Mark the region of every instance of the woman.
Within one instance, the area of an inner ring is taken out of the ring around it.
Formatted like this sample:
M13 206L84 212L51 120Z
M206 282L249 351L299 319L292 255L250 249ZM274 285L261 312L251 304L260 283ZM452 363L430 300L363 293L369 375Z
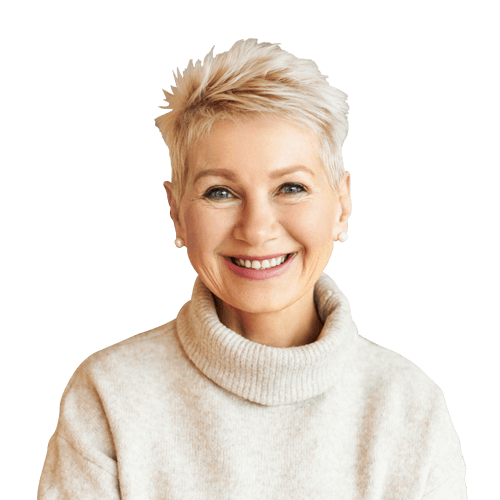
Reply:
M173 94L165 93L170 111L156 120L171 154L172 181L165 184L179 247L185 246L197 276L191 299L172 322L93 354L76 370L63 396L57 430L50 441L39 489L39 499L332 499L466 499L464 460L441 390L410 361L359 336L351 318L349 304L334 282L323 273L336 241L345 241L351 207L349 174L343 169L341 147L347 133L347 95L329 85L312 61L298 59L274 45L246 39L214 58L212 53L177 77Z

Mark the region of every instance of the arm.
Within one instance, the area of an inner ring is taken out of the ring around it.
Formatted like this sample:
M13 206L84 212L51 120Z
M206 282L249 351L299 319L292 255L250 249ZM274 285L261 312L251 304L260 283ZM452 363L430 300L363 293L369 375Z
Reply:
M59 420L56 431L50 440L38 490L38 500L120 500L117 471L117 463L111 431L106 416L105 410L92 376L86 368L87 360L76 371L69 383L62 397Z

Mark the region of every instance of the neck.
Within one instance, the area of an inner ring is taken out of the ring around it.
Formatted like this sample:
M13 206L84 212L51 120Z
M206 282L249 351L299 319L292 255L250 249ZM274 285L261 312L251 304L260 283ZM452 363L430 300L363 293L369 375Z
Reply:
M275 347L292 347L306 345L312 343L317 339L321 332L323 324L318 316L314 301L314 286L306 295L287 308L279 311L260 313L251 313L236 309L214 296L216 308L219 319L225 326L249 340L263 345Z

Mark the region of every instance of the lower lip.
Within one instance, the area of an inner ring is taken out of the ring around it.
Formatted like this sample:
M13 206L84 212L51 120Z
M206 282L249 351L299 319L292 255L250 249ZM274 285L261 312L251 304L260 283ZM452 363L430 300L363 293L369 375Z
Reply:
M263 270L257 270L249 268L245 268L235 265L232 261L228 259L223 259L228 267L232 271L237 275L243 278L253 280L263 280L273 278L278 276L285 272L290 266L294 260L296 253L288 258L285 262L275 267Z

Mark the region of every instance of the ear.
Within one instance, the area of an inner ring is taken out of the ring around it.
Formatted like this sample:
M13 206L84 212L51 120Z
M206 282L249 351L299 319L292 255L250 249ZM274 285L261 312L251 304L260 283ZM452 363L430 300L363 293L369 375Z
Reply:
M176 237L182 237L186 243L186 237L182 222L181 221L179 208L175 199L174 194L172 183L166 180L163 184L165 188L167 195L168 201L170 208L170 215L174 223L175 228L176 232Z
M350 185L351 185L349 172L345 172L341 182L337 191L338 201L340 208L339 214L336 221L334 229L334 240L338 240L338 235L342 232L347 233L347 229L348 225L347 222L352 210L352 206L350 194Z

